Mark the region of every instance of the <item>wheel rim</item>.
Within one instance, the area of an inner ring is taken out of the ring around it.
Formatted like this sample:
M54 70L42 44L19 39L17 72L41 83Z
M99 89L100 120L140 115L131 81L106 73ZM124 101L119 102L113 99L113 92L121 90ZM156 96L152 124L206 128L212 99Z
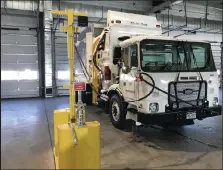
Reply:
M112 106L112 116L115 121L118 121L120 116L120 112L119 105L116 101L113 101Z

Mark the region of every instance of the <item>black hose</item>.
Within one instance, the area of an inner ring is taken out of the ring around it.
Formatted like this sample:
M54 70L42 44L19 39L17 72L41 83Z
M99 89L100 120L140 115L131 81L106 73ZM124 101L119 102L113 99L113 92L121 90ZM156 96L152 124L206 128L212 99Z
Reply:
M147 75L151 80L153 85L151 90L148 94L141 98L137 100L129 101L124 101L127 102L133 102L140 101L146 98L152 94L155 88L155 82L153 78L149 75ZM147 84L150 83L145 80L142 80L145 81ZM140 75L144 74L146 73L140 73Z
M75 44L74 46L75 48L77 53L78 59L80 63L80 65L82 69L85 76L85 77L89 83L90 87L91 85L92 90L94 90L98 95L98 92L94 86L93 87L92 83L89 82L88 78L89 76L90 78L89 72L88 74L87 69L83 62L83 60L81 58L77 48ZM88 77L86 76L87 73ZM84 66L84 70L83 68Z
M83 60L81 58L77 48L75 44L74 46L77 53L78 59L81 64L79 65L82 67L82 71L83 70L83 66L85 71L84 73L84 70L83 73L85 74L86 71L87 76L88 75L88 77L90 77L89 73L87 71L87 69L83 62ZM86 74L85 76L87 80Z
M75 44L74 46L77 53L78 59L81 64L80 64L84 74L87 80L88 80L87 76L86 75L87 73L88 77L90 77L89 72L88 74L87 69L83 62L83 60L81 58L77 48ZM150 92L148 94L141 98L137 100L131 101L122 101L125 102L133 102L140 101L146 98L151 95L154 90L154 86L152 86L152 88ZM89 82L89 83L92 88L97 94L98 96L102 96L101 95L92 84L92 83ZM153 78L149 75L150 79L151 79L153 84L155 85L155 82ZM84 70L83 68L84 66ZM143 74L142 72L141 74Z

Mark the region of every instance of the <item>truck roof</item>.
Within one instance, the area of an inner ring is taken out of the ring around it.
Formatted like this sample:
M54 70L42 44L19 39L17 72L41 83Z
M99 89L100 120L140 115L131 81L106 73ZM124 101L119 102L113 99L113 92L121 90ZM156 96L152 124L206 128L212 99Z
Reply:
M137 42L139 42L145 39L150 39L165 40L179 41L190 42L195 42L208 43L210 43L206 41L194 40L189 39L177 38L171 37L157 36L153 35L155 36L136 36L128 39L121 42L120 41L120 46L123 47L124 47L128 46Z
M119 20L126 25L135 25L147 27L151 25L156 25L158 22L155 16L142 15L138 14L128 13L123 12L115 11L108 10L107 15L107 26L109 26L113 23L110 21Z

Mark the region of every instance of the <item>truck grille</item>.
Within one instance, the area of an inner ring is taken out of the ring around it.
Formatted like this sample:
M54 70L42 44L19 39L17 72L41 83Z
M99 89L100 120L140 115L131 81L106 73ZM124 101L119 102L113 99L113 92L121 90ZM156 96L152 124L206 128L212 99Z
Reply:
M176 97L173 97L169 96L169 105L174 109L181 108L185 108L192 107L192 105L201 106L203 105L207 97L207 85L206 81L202 81L184 82L179 81L177 82L170 82L169 85L169 94L170 94ZM188 104L184 102L179 101L176 99L180 99L192 104L193 105Z

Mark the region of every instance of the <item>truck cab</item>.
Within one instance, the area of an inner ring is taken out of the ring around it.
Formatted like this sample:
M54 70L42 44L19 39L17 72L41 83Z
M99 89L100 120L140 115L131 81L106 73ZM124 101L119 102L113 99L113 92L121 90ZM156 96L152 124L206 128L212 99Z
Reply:
M221 107L218 103L219 93L217 72L213 58L210 43L203 41L198 41L162 36L161 26L157 21L155 17L111 11L109 11L107 18L107 26L98 37L96 37L94 42L98 42L93 51L93 55L94 67L98 69L97 79L96 83L99 82L98 91L98 97L104 101L106 109L110 116L112 122L115 127L120 128L124 126L126 120L130 119L143 124L153 124L164 125L178 122L181 125L192 124L194 119L202 120L207 117L217 116L221 114Z
M194 119L198 119L201 120L207 117L217 116L221 114L221 107L218 103L219 96L218 79L217 72L213 58L210 43L200 41L186 40L167 37L153 36L137 36L124 41L120 43L121 52L119 54L121 63L120 66L119 81L117 86L115 87L120 89L124 102L126 102L126 118L145 124L157 124L161 125L168 124L173 124L177 123L183 125L188 124L192 124ZM122 110L120 109L114 109L113 103L111 106L111 115L113 110ZM143 80L140 79L140 75L142 72ZM117 117L112 119L118 120Z

